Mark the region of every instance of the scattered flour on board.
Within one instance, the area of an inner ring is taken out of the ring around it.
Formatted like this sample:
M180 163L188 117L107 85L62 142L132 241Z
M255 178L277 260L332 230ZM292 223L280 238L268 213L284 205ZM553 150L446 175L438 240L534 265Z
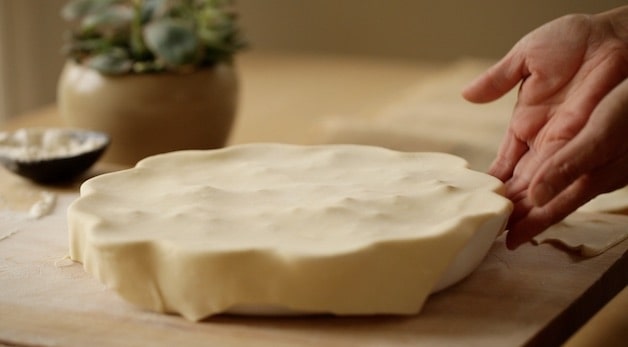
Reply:
M10 237L20 231L19 223L27 219L25 214L21 213L16 213L12 211L0 210L0 225L2 226L0 229L0 242Z
M29 211L29 217L32 219L38 219L44 216L48 215L53 211L56 204L57 198L55 194L47 191L42 191L40 199L34 203L31 207Z
M41 191L39 200L38 200L32 204L28 213L21 212L3 209L0 209L0 241L4 240L19 232L21 224L28 220L36 220L51 214L53 212L56 205L57 195L51 192L45 191Z

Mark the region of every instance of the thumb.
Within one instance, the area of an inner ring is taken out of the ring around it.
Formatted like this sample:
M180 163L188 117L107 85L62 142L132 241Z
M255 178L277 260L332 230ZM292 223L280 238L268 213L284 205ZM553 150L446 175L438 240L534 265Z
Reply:
M477 103L486 103L497 99L505 94L509 91L528 75L522 55L518 53L519 51L517 44L507 55L494 65L467 85L462 92L462 96L469 101Z

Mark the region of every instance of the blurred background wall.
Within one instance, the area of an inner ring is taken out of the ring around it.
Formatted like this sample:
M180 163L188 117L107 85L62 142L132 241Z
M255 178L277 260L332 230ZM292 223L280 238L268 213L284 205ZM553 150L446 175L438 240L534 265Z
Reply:
M626 4L625 0L423 0L236 0L242 26L253 50L267 50L330 54L355 54L384 57L430 60L451 60L463 56L497 58L503 54L524 34L545 22L568 13L594 13ZM20 113L54 102L56 83L64 59L60 52L64 27L59 17L59 10L66 0L0 0L0 122Z
M14 115L54 102L55 97L56 81L63 63L63 58L60 54L64 24L59 16L59 9L66 0L0 0L0 121Z

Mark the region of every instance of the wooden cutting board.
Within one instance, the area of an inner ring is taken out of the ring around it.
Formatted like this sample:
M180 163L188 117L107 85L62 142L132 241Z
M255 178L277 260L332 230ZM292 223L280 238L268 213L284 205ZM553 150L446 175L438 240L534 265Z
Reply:
M54 213L39 220L29 220L19 213L3 214L0 220L0 230L12 229L12 235L0 241L0 345L75 346L95 345L104 346L129 346L140 345L163 346L181 345L276 346L410 346L418 345L441 346L450 345L483 346L554 345L563 341L627 284L628 242L623 242L598 257L583 259L547 245L536 246L526 245L514 252L506 250L503 239L498 239L483 263L469 278L449 289L430 297L422 312L417 316L347 317L318 316L291 318L274 318L219 316L195 324L180 317L144 311L129 305L82 270L82 266L65 259L67 252L67 237L65 211L69 203L77 197L77 193L60 193Z

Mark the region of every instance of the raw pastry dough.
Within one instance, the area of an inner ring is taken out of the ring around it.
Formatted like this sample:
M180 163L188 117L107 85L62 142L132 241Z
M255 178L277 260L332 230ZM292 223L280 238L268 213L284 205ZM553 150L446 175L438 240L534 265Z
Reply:
M183 151L154 156L141 161L135 168L93 178L81 186L81 197L70 206L68 213L71 258L84 264L85 269L134 304L160 312L178 312L192 321L224 311L253 313L278 312L322 312L338 314L410 314L418 312L429 293L461 279L477 266L504 225L511 210L511 203L499 194L504 189L500 181L488 175L467 169L464 159L441 153L402 153L375 147L345 145L309 146L253 144L208 151ZM474 236L489 235L479 246ZM465 253L467 244L475 244L474 250ZM445 274L452 262L459 267Z
M586 212L600 212L617 213L628 214L628 186L622 188L606 194L601 194L578 209L579 211Z
M612 192L600 195L583 206L563 221L551 227L534 238L534 243L558 243L572 250L577 251L586 258L598 255L615 245L628 238L628 216L617 215L617 213L626 213L628 209L628 186ZM614 213L614 215L607 214Z
M615 245L628 238L628 216L597 213L579 212L575 212L564 220L548 229L534 238L533 241L538 244L545 242L557 242L573 250L578 250L584 257L591 257L600 254Z

